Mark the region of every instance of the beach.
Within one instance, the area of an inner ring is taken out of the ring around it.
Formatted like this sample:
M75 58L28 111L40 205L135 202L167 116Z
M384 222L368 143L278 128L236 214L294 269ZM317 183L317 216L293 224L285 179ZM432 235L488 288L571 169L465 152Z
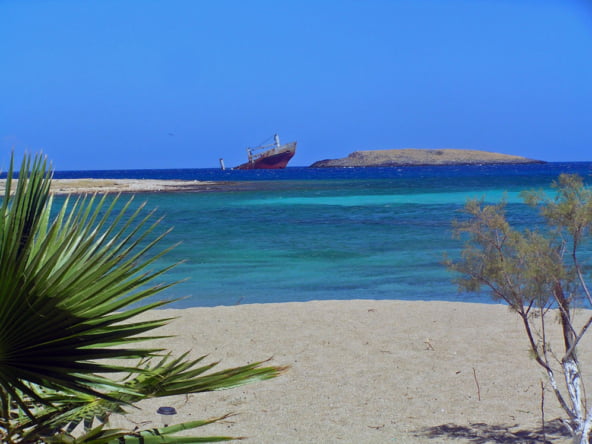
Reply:
M158 332L177 336L157 343L171 350L175 356L189 350L194 357L206 354L211 361L221 361L219 369L271 358L271 364L291 367L286 373L274 379L224 391L145 401L125 417L113 416L112 425L144 428L160 425L155 410L167 404L176 408L175 422L203 419L230 413L237 415L192 433L204 435L220 434L245 437L252 443L433 443L542 442L542 403L544 408L546 438L552 442L571 442L554 419L563 415L541 369L529 356L528 345L519 318L502 305L446 302L353 300L229 306L153 311L148 316L179 317ZM583 367L589 369L590 341L584 340L581 349Z
M108 179L86 178L80 178L76 179L52 179L51 190L53 194L61 195L74 194L96 194L159 192L196 191L212 191L225 186L225 182L218 182L191 180L166 180L144 179ZM6 179L0 179L0 195L4 194ZM19 181L14 180L13 189Z
M55 179L52 186L53 193L154 193L146 196L167 215L167 223L178 228L178 239L187 246L176 257L190 259L186 269L180 266L179 280L190 276L195 287L183 287L179 295L206 295L192 302L197 308L157 310L147 315L178 318L156 333L175 337L146 345L170 349L176 357L189 350L193 358L208 354L207 362L221 361L218 370L268 359L271 365L290 366L279 378L219 392L196 394L142 402L126 416L111 415L111 426L144 429L161 425L155 410L160 406L173 406L178 411L174 423L235 414L219 423L184 433L191 436L227 435L241 437L252 443L488 443L541 442L566 443L572 441L554 419L565 416L547 382L546 375L530 356L521 320L502 305L459 302L353 299L382 290L411 299L451 299L457 296L456 288L440 275L440 255L455 200L445 193L433 204L431 188L413 196L413 203L399 202L395 189L382 196L379 188L366 196L355 187L338 197L320 195L307 183L301 196L263 191L244 202L235 193L203 194L197 193L173 194L168 192L228 189L228 181L116 179ZM579 344L584 377L592 374L590 338ZM203 302L221 303L218 294L229 295L231 303L272 299L273 303L198 307ZM339 297L344 300L275 303L285 297L304 300ZM473 189L458 177L458 190ZM268 245L269 233L275 233L273 249ZM281 276L278 287L268 276ZM414 189L414 183L405 182L403 190ZM507 189L510 182L496 183L496 187ZM251 224L236 221L258 221L254 230ZM293 206L285 206L290 197L295 198ZM296 230L282 235L282 227ZM436 181L440 190L444 179Z

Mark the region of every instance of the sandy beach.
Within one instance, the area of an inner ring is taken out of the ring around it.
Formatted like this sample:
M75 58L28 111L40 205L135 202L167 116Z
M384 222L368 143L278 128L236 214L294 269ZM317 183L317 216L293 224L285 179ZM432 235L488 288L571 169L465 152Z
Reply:
M212 361L221 360L220 368L271 358L271 364L291 366L285 374L275 379L224 391L147 401L126 417L112 417L111 424L126 427L159 425L155 410L163 404L177 408L176 422L207 418L232 412L237 415L202 429L201 434L219 434L248 437L247 443L422 443L430 442L487 443L542 442L542 382L546 382L545 375L529 357L527 344L519 319L504 306L465 303L356 300L252 305L158 311L157 316L179 316L160 331L177 337L163 343L177 355L190 349L193 357L207 354ZM544 394L545 434L549 442L570 442L553 420L562 414L553 394L547 388ZM590 355L590 341L583 341L581 355ZM584 368L591 369L589 359L583 359Z
M211 191L228 188L229 182L217 182L190 180L165 180L143 179L106 179L82 178L80 179L52 179L51 189L52 193L57 195L78 194L83 194L144 193L150 192ZM0 195L4 194L6 179L0 179ZM14 187L18 181L15 180L13 186Z

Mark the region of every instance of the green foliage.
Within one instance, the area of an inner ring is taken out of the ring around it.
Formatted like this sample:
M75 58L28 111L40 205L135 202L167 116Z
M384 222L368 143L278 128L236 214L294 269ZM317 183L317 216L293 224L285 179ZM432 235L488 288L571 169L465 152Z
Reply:
M466 203L463 218L455 222L455 234L465 242L460 260L447 262L450 269L456 272L459 288L468 291L477 291L484 287L490 291L493 299L504 301L521 317L530 346L530 350L536 361L545 370L557 398L569 418L566 422L573 434L588 439L592 429L592 411L587 411L584 387L576 348L592 323L591 315L577 329L574 320L574 309L584 304L592 305L592 298L585 278L591 267L579 260L585 246L590 247L590 229L592 225L592 191L584 185L581 178L573 175L561 175L553 185L556 194L551 197L535 192L522 193L526 203L539 209L545 225L537 229L519 230L512 228L506 216L504 203L496 205L485 205L477 200ZM563 339L561 347L553 347L548 334L551 325L559 325ZM568 395L563 393L555 376L556 357L559 361ZM551 309L556 310L558 322L547 323L547 317Z
M455 233L466 242L460 261L447 261L448 266L459 274L457 282L462 290L477 291L483 286L488 287L494 300L502 300L520 312L525 305L541 307L556 303L556 292L560 287L563 294L561 302L570 304L579 297L587 297L587 288L581 280L582 267L579 263L577 253L585 237L589 232L592 221L592 191L584 187L580 177L562 174L553 185L557 192L553 199L536 192L523 193L524 201L534 207L538 207L548 226L546 230L518 230L511 227L507 220L504 203L496 205L485 205L478 201L471 201L466 204L464 211L465 218L455 221Z
M459 236L464 236L466 241L461 261L448 263L451 269L459 273L457 282L461 288L467 291L478 291L484 285L490 288L494 300L503 300L516 310L521 310L525 306L544 306L552 301L553 284L567 274L561 260L562 245L540 233L528 230L521 232L511 227L506 218L505 204L485 206L479 201L469 201L465 208L466 219L456 222L456 231Z
M203 442L232 439L228 437L191 438L171 436L181 430L203 426L221 418L188 423L156 430L133 432L107 429L104 424L94 427L95 420L105 421L110 413L125 413L125 407L147 398L224 389L277 376L284 367L262 367L262 362L207 374L218 363L200 364L204 357L189 361L186 354L178 358L172 358L160 349L139 347L139 341L160 338L150 333L171 319L138 320L138 315L167 304L166 300L147 303L145 299L175 284L151 285L153 281L174 266L154 269L155 261L171 249L154 251L166 234L156 232L159 223L140 206L134 211L131 199L118 210L118 199L80 197L73 202L68 198L56 214L52 217L51 170L44 158L40 154L32 160L26 155L20 169L18 182L14 190L12 160L0 209L0 441L8 443L87 443L130 442ZM85 427L82 435L75 437L70 433L81 421ZM124 379L113 378L114 373L127 374ZM129 364L131 358L139 364Z

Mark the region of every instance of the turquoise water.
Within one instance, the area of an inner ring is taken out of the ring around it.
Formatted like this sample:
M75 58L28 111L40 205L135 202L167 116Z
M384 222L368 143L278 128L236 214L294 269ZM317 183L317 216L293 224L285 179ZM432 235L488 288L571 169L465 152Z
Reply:
M391 299L490 302L489 295L458 293L450 273L442 264L444 253L455 258L463 246L452 237L452 223L468 199L480 199L492 203L505 199L511 222L520 227L532 227L541 222L537 214L523 204L520 195L521 191L536 189L552 192L548 185L563 172L580 174L589 184L592 180L592 162L524 165L499 165L435 167L325 169L295 168L271 171L224 171L212 169L91 171L56 172L55 178L75 178L79 177L207 180L217 182L210 192L145 193L135 196L134 205L144 202L164 218L161 229L174 228L161 245L180 244L156 265L163 266L180 262L162 281L183 281L159 295L164 299L183 298L171 307L207 306L332 299Z
M415 175L377 177L368 169L344 179L341 172L315 172L315 177L294 177L294 171L289 171L290 178L241 178L238 182L225 185L228 191L197 193L164 193L144 194L134 197L137 202L147 201L147 208L157 208L157 215L164 216L163 228L174 227L164 244L182 243L159 264L185 261L166 276L168 280L186 280L161 295L166 298L185 297L174 307L206 306L331 299L391 299L489 302L487 294L459 294L451 281L452 275L441 265L445 252L453 257L459 253L461 246L451 235L451 222L469 198L478 198L494 203L505 197L512 222L522 226L533 226L539 218L521 203L520 192L526 189L548 189L549 181L563 169L554 168L527 170L525 174L509 174L503 169L497 174L477 168L461 170L455 174L441 170L430 175L421 169L415 169ZM570 165L569 171L577 170L589 178L590 164Z

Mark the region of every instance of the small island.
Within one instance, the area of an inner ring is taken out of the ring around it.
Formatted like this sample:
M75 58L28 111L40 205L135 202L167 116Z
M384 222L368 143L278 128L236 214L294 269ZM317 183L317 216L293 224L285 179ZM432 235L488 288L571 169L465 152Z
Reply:
M309 165L312 168L347 167L387 167L410 166L445 165L497 164L511 164L544 163L543 161L530 159L524 157L476 150L452 149L408 149L373 150L355 151L344 158L322 160Z

